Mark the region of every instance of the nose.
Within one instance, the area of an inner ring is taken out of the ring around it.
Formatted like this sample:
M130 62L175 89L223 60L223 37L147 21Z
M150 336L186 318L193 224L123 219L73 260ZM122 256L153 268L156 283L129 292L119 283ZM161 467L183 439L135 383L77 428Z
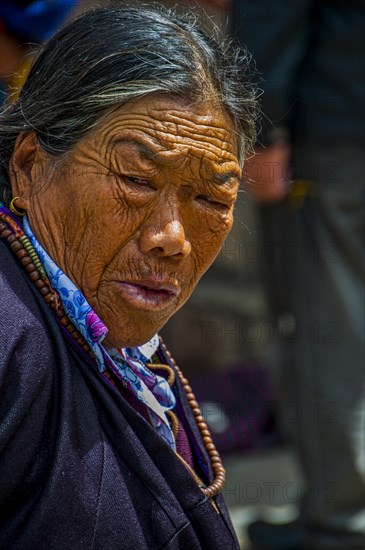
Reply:
M171 257L175 259L182 259L191 253L191 244L187 239L185 233L184 228L180 220L174 220L161 220L162 223L150 224L143 229L140 238L140 248L143 253L146 254L152 253L160 257Z

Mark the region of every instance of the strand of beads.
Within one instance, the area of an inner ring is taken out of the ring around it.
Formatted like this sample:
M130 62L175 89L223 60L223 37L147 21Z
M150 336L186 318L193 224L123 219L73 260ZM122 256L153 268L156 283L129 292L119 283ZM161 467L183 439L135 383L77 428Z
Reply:
M35 286L51 309L53 310L59 321L70 335L91 358L95 359L92 351L84 338L71 322L65 312L58 294L52 287L39 257L36 251L30 241L18 227L16 235L14 229L15 222L9 217L0 212L0 237L6 241L9 247L20 263L31 281ZM9 223L9 218L12 223Z
M45 280L47 277L46 273L39 257L29 239L26 235L22 235L19 239L23 246L26 250L31 258L34 264L42 279Z
M208 427L202 414L195 396L189 384L189 381L185 378L168 350L161 337L160 338L161 346L171 362L174 366L180 379L187 397L189 404L195 418L199 430L202 437L205 448L207 451L215 477L212 483L207 488L202 488L202 492L207 496L211 498L220 492L225 484L226 472L223 466L219 453L214 444Z

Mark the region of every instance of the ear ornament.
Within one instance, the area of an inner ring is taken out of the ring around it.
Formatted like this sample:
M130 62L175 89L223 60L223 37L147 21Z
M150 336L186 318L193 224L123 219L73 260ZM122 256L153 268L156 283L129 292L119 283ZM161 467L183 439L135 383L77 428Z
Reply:
M16 215L20 217L26 214L25 210L19 211L16 207L14 203L20 197L14 197L11 201L9 207L12 212Z

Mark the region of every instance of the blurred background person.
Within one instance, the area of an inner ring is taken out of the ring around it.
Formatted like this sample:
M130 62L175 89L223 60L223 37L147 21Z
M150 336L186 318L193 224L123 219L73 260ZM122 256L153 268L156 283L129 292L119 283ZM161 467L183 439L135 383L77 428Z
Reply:
M1 0L0 7L0 107L10 93L15 98L26 77L31 63L32 53L37 46L49 38L71 13L74 7L78 4L78 0Z
M365 2L360 0L340 1L278 0L273 1L232 0L231 22L233 34L248 46L264 79L262 102L264 118L256 155L247 166L248 191L258 201L263 228L262 241L266 254L266 278L273 317L284 330L282 363L285 398L295 404L299 412L293 435L307 485L299 519L293 523L277 525L258 521L249 527L249 535L253 548L281 549L346 549L365 548L364 412L364 250L365 240L364 175L364 100Z

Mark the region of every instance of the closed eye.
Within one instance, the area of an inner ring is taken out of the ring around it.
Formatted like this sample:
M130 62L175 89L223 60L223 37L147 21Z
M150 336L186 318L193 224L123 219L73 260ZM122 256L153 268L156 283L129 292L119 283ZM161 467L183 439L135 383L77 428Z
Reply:
M136 177L129 176L125 176L124 174L123 179L128 183L130 183L134 185L144 187L148 187L152 188L152 186L151 182L145 179Z
M214 207L222 209L228 209L229 207L229 205L218 201L206 195L199 195L195 198L198 200L206 203Z

